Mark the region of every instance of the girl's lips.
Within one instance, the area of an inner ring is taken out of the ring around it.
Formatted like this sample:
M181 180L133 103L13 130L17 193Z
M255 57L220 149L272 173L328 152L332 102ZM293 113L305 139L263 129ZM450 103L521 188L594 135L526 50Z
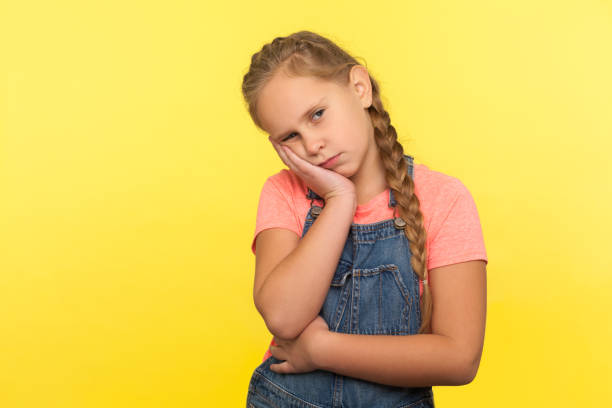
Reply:
M337 154L326 161L320 164L319 166L326 168L330 168L331 167L336 163L338 158L340 154Z

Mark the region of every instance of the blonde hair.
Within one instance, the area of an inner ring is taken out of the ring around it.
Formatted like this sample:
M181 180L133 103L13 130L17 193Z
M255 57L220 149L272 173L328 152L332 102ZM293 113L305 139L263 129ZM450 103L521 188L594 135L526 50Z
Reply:
M259 92L277 71L282 69L285 74L292 76L308 76L332 81L345 86L348 82L351 68L359 64L355 58L351 56L330 40L310 31L300 31L284 37L277 37L270 44L265 44L259 52L253 54L248 72L243 76L242 91L250 115L254 123L261 129L262 125L257 116L257 105ZM426 245L426 232L419 201L415 193L413 180L407 173L407 163L405 159L402 145L397 141L397 134L381 101L379 84L369 74L372 90L372 105L367 109L374 129L374 135L385 170L385 175L388 186L393 192L399 214L406 222L405 235L409 242L411 253L411 264L414 271L425 282L421 304L421 324L418 333L431 333L432 301L428 280Z

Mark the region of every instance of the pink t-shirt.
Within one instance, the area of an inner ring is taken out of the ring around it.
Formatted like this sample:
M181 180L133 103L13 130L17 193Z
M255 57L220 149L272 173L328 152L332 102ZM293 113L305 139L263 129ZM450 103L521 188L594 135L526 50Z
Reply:
M441 266L473 260L483 260L488 263L479 217L475 203L469 191L459 179L431 170L424 164L414 163L414 176L415 192L419 200L427 236L426 245L428 270ZM266 180L261 191L257 215L255 232L251 249L255 253L256 236L262 231L271 228L283 228L293 231L301 237L306 216L310 207L310 200L306 196L308 188L291 170L284 169ZM353 222L357 224L369 224L393 218L393 208L388 207L389 189L386 189L364 204L357 206ZM267 350L264 360L271 356ZM424 290L420 280L420 294Z

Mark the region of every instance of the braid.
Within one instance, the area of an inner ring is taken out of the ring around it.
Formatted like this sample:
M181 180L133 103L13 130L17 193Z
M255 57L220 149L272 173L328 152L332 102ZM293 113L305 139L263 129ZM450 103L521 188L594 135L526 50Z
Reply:
M400 215L406 222L405 234L409 242L411 253L411 264L414 271L421 279L426 281L421 302L422 319L419 333L431 333L432 300L428 282L426 242L426 231L418 197L414 192L414 181L407 173L407 164L405 159L402 145L398 142L395 128L391 125L389 116L382 105L377 82L371 77L372 84L372 106L368 109L373 125L375 138L385 170L387 184L394 193Z

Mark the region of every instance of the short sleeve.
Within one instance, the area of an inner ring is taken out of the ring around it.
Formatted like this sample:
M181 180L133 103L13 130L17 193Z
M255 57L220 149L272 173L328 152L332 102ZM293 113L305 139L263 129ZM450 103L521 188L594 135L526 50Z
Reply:
M276 183L274 179L270 176L263 185L261 192L258 206L255 231L251 248L253 253L255 253L257 235L263 230L273 228L282 228L294 231L299 237L300 229L295 214L295 207L290 193L287 189Z
M460 180L453 178L453 182L445 193L444 204L438 213L439 219L435 224L435 230L432 235L428 250L428 269L473 260L483 260L488 263L480 221L476 205L470 192Z

